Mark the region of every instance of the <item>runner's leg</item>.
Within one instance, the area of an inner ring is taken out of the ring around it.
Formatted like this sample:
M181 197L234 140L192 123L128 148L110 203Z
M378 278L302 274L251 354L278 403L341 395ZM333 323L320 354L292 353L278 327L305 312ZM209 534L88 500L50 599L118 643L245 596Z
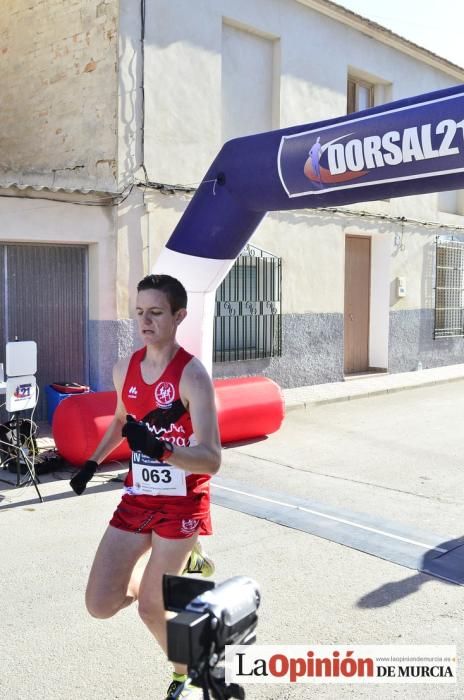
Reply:
M139 615L145 624L155 637L163 650L167 653L167 635L166 620L174 614L165 612L163 601L162 588L162 578L164 574L180 575L199 535L195 534L191 537L179 540L163 538L152 532L152 552L145 569L140 586L138 602L139 602ZM174 667L177 673L182 674L186 673L186 667L177 663Z
M132 533L116 528L109 525L97 550L88 581L86 593L86 605L89 612L94 617L103 619L111 617L121 609L128 606L138 597L139 579L134 573L134 568L141 556L151 548L151 534Z

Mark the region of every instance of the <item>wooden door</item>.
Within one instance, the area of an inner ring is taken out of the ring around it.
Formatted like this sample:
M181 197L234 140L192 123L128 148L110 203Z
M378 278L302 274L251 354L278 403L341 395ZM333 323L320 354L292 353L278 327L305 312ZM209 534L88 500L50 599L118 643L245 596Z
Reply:
M369 370L369 332L371 241L370 237L354 236L346 236L345 243L345 298L344 321L344 369L346 374L360 373Z

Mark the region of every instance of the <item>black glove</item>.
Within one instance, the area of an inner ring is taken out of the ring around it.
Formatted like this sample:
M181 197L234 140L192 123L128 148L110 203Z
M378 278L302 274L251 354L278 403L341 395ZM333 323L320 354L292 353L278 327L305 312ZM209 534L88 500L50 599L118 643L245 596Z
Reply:
M156 438L143 421L136 421L131 415L127 415L127 421L122 430L122 436L126 438L132 451L140 451L145 455L160 461L173 451L170 449L170 444Z
M81 495L84 491L86 487L88 482L92 479L99 465L94 461L88 460L85 464L73 477L70 481L70 485L74 491L77 495Z

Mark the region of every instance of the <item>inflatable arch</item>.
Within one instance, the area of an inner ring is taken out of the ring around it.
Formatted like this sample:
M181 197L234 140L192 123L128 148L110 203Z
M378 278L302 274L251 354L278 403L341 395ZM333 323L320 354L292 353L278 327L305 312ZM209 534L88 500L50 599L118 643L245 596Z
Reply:
M464 86L458 86L330 120L236 139L226 143L211 166L154 266L153 272L170 274L182 281L188 293L188 315L179 328L179 342L202 361L211 373L213 324L215 292L267 211L331 206L445 190L464 188ZM265 377L214 381L222 443L270 434L279 428L283 418L283 401L279 386ZM57 449L70 463L81 464L91 455L112 419L116 404L115 391L71 397L60 403L54 415L52 430ZM130 451L125 440L105 461L128 458Z
M212 164L153 268L153 272L170 274L182 281L188 293L189 303L188 316L179 328L179 341L201 360L212 373L212 341L215 292L258 225L268 211L343 205L358 202L464 188L464 86L451 88L391 103L334 119L236 139L226 143Z

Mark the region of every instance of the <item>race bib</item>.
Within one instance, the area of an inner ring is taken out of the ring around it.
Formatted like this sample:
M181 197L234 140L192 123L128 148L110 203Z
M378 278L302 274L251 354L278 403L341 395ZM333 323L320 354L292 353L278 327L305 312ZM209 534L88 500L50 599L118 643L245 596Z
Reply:
M186 484L186 472L179 468L170 465L163 462L159 462L148 457L139 452L134 452L132 456L132 472L133 484L129 492L135 495L166 496L186 496L187 491Z

